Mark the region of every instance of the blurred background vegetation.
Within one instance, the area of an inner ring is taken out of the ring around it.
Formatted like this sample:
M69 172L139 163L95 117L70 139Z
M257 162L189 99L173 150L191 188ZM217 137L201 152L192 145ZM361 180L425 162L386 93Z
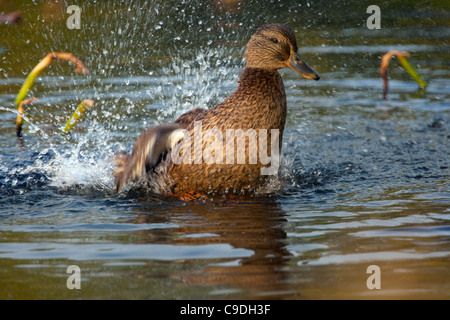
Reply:
M421 38L421 43L428 38L431 45L448 44L450 20L450 2L443 0L382 1L356 0L331 2L323 0L271 0L267 1L253 0L203 0L103 1L23 0L0 0L0 13L22 12L19 25L0 24L0 77L24 77L37 60L52 51L67 51L78 55L90 68L94 75L135 74L145 74L174 57L187 58L196 52L205 51L212 47L222 46L235 47L234 56L241 62L242 49L250 35L262 24L276 22L288 23L297 33L300 46L340 46L370 44L397 44L414 43L414 39ZM381 8L381 30L366 29L367 7L373 3ZM77 4L81 9L81 29L67 29L66 22L70 14L66 12L68 5Z

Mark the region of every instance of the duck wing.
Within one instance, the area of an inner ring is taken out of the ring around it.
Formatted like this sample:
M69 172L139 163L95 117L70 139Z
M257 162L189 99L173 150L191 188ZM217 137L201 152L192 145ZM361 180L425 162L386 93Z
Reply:
M184 136L184 131L182 126L178 123L172 123L151 127L142 132L138 137L136 141L131 155L124 153L117 154L116 161L117 168L114 173L116 181L116 190L118 191L130 181L134 181L139 179L149 171L155 168L161 161L164 154L172 149Z
M183 139L184 135L184 130L200 114L206 110L197 108L184 113L171 124L165 124L148 128L139 135L136 141L131 155L123 152L116 155L116 169L113 174L116 181L116 190L117 192L130 181L137 180L156 167L161 161L164 155L174 147L177 143Z

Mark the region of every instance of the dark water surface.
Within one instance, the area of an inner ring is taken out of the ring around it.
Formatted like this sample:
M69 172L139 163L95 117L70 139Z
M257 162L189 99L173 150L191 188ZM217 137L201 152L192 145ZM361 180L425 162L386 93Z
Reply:
M67 29L67 5L60 1L2 1L0 12L22 11L22 24L0 26L0 299L52 299L63 298L102 299L211 299L246 298L297 299L450 298L450 80L449 67L450 9L446 1L394 1L381 3L381 30L366 28L368 1L347 1L341 7L322 1L243 1L237 6L216 5L216 1L81 1L81 29ZM114 193L113 153L131 149L137 134L149 125L171 121L192 107L212 107L233 91L243 64L244 45L256 28L267 22L287 22L296 32L302 57L322 76L318 82L301 79L291 70L281 70L288 97L288 118L284 135L282 165L272 195L239 200L212 199L186 202L137 189L120 195ZM40 99L26 107L22 142L15 138L15 98L28 72L50 51L70 51L87 64L88 76L73 75L73 67L64 61L53 63L37 80L28 96ZM409 50L411 63L429 84L425 93L418 92L418 86L393 59L389 68L390 90L386 100L382 100L382 85L378 70L381 56L390 49ZM95 99L95 106L83 116L68 138L58 134L75 108L85 98ZM81 272L81 290L69 290L66 285L69 265L79 265ZM381 289L369 290L366 284L370 264L380 266Z

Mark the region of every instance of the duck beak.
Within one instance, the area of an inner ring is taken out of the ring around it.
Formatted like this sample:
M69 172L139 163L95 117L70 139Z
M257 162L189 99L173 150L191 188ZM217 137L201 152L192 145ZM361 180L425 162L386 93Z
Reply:
M319 80L320 76L310 67L306 64L299 54L291 50L291 54L289 59L285 62L286 66L292 69L298 73L298 74L307 79Z

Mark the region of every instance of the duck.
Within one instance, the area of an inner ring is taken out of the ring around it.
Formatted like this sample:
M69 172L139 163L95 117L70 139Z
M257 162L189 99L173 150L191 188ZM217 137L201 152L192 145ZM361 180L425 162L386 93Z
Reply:
M131 154L121 152L116 157L116 168L113 174L115 178L117 193L138 180L145 183L156 192L179 196L188 195L229 194L242 195L255 194L269 181L270 177L277 174L287 113L287 106L285 88L279 70L285 68L290 68L303 78L315 80L320 80L319 75L299 56L295 32L287 24L274 23L260 26L249 40L245 49L245 65L239 78L237 88L221 103L208 109L196 108L183 114L172 123L153 126L143 131L137 138Z

